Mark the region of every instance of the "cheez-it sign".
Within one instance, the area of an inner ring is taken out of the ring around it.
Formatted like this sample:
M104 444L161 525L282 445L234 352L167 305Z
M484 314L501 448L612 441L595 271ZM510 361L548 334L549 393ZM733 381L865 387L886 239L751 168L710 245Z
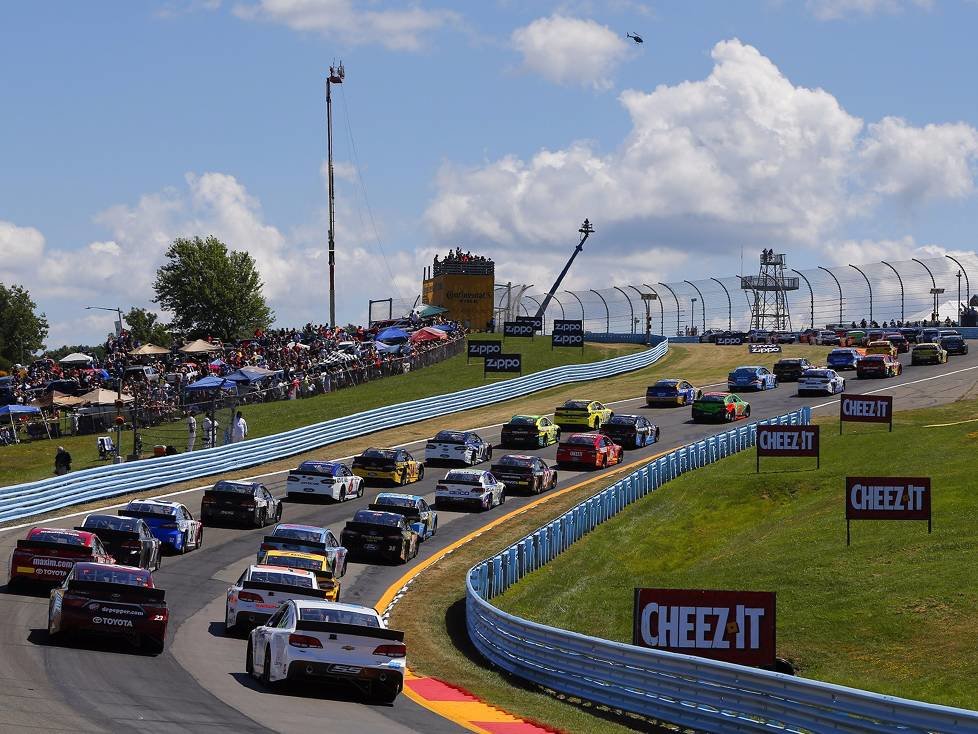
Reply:
M846 477L846 520L927 520L931 518L931 479L922 477Z
M840 420L846 422L867 422L892 424L892 416L893 398L889 396L843 394L840 403Z
M757 452L759 456L774 456L783 457L787 456L810 457L819 455L819 425L774 425L758 424L757 429Z

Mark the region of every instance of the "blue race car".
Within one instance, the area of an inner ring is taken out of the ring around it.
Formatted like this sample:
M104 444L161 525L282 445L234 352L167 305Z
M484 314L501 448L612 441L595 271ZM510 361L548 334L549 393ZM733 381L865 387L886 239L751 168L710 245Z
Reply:
M773 389L777 387L777 378L770 370L761 366L741 366L728 374L728 391L733 391Z
M660 429L643 416L635 415L617 414L602 425L600 432L604 435L623 448L632 448L636 449L653 444L659 439Z
M418 535L420 541L424 541L436 534L438 525L437 513L427 503L422 496L396 493L380 493L369 506L370 510L400 514L405 517L410 526Z
M833 349L827 356L827 366L835 370L839 370L856 369L859 360L861 356L857 350L852 348Z
M131 500L118 514L125 517L139 518L145 521L153 536L159 539L161 543L173 552L182 554L192 549L198 549L202 546L203 534L203 524L194 518L188 509L180 503L161 500Z
M666 406L682 406L689 405L702 396L702 392L687 381L673 378L674 379L661 379L646 389L646 403L647 407Z

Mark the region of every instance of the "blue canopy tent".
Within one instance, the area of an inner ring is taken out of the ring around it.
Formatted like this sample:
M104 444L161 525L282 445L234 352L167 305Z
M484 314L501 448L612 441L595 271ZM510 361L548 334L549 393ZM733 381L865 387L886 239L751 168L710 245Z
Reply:
M382 331L377 335L376 340L390 344L391 343L401 343L406 342L409 338L409 334L405 331L396 327L392 327Z
M457 329L456 325L452 324L433 324L428 328L431 328L450 333Z
M232 391L236 389L235 383L227 378L211 375L202 378L188 385L184 389L187 391L210 391L224 389L222 390Z
M14 420L14 415L42 415L42 411L38 407L13 404L11 405L0 406L0 420L4 416L8 417L11 427L11 439L17 443L17 432ZM45 420L45 429L50 440L50 430Z
M247 366L239 369L232 373L227 375L225 379L237 383L245 383L250 384L275 375L282 374L283 370L269 370L264 368Z

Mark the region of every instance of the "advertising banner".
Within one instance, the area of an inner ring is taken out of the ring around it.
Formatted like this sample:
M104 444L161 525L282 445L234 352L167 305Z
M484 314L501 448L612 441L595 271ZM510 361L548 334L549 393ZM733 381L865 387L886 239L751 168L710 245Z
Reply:
M720 334L715 337L714 343L719 346L731 346L740 345L745 342L745 336L741 334Z
M927 477L846 477L846 500L847 545L851 542L849 523L853 520L927 520L929 533L932 527L931 498L931 479Z
M758 470L760 457L814 457L820 460L819 425L771 425L759 424L757 428L756 447Z
M484 361L484 374L495 373L522 373L522 363L520 354L499 354L494 356L486 357Z
M552 330L552 334L584 334L583 320L577 320L557 319L553 321Z
M499 340L483 340L479 341L467 341L467 359L476 358L481 358L500 354L502 351L502 342Z
M527 323L532 324L535 331L543 331L543 316L517 316L515 320L519 323Z
M561 347L572 347L583 348L584 344L584 336L580 333L575 334L559 333L552 333L552 348Z
M842 422L884 423L889 425L890 431L892 431L892 412L893 400L892 396L842 394L840 402L840 435L842 431Z
M504 337L533 337L535 330L533 324L514 321L505 321L503 331Z
M757 354L780 353L783 351L780 344L770 344L750 343L748 346L748 354Z
M770 666L775 663L776 643L776 593L768 592L635 588L633 626L633 645L753 666Z

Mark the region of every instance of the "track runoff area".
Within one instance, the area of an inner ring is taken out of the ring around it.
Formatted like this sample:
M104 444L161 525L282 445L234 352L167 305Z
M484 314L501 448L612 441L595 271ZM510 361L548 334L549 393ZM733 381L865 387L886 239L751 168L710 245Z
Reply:
M0 731L119 731L266 732L353 731L383 734L415 731L432 733L464 731L461 727L400 696L392 706L369 705L355 690L265 689L245 673L245 640L223 637L224 606L227 588L251 562L267 529L207 528L203 549L167 558L154 578L165 591L171 615L165 652L155 657L138 654L123 644L82 641L63 646L47 642L47 591L13 593L0 589ZM342 601L372 605L412 567L499 517L535 499L511 494L504 505L483 513L439 511L439 533L421 545L419 556L406 566L351 563L343 582ZM949 402L972 391L978 378L978 350L970 355L952 358L948 364L907 368L899 378L858 380L848 372L846 393L893 394L897 411ZM625 452L625 464L727 429L725 425L692 424L689 408L648 409L642 396L612 404L615 412L644 414L661 428L660 440L647 448ZM285 503L283 521L327 526L338 536L346 522L382 489L370 487L364 497L339 504ZM746 395L752 407L751 420L774 416L807 404L820 413L838 412L839 398L799 398L793 382L775 389ZM405 489L432 501L435 485L445 470L430 468L423 481ZM0 531L0 550L6 558L32 523ZM444 428L475 429L491 443L498 443L500 426L462 426L445 417ZM278 496L284 493L286 471L254 476ZM203 487L163 496L181 501L197 514ZM558 487L567 487L600 473L561 470ZM48 526L74 527L85 513L73 513L39 523ZM601 381L579 386L579 397L601 400ZM748 355L744 349L743 364L773 363L777 355ZM556 446L529 452L554 462ZM403 446L423 456L423 440ZM718 384L698 387L723 390L725 375L716 375ZM324 448L322 458L347 460L351 457L334 457ZM379 433L373 443L382 447L385 434ZM409 639L407 661L412 664Z

